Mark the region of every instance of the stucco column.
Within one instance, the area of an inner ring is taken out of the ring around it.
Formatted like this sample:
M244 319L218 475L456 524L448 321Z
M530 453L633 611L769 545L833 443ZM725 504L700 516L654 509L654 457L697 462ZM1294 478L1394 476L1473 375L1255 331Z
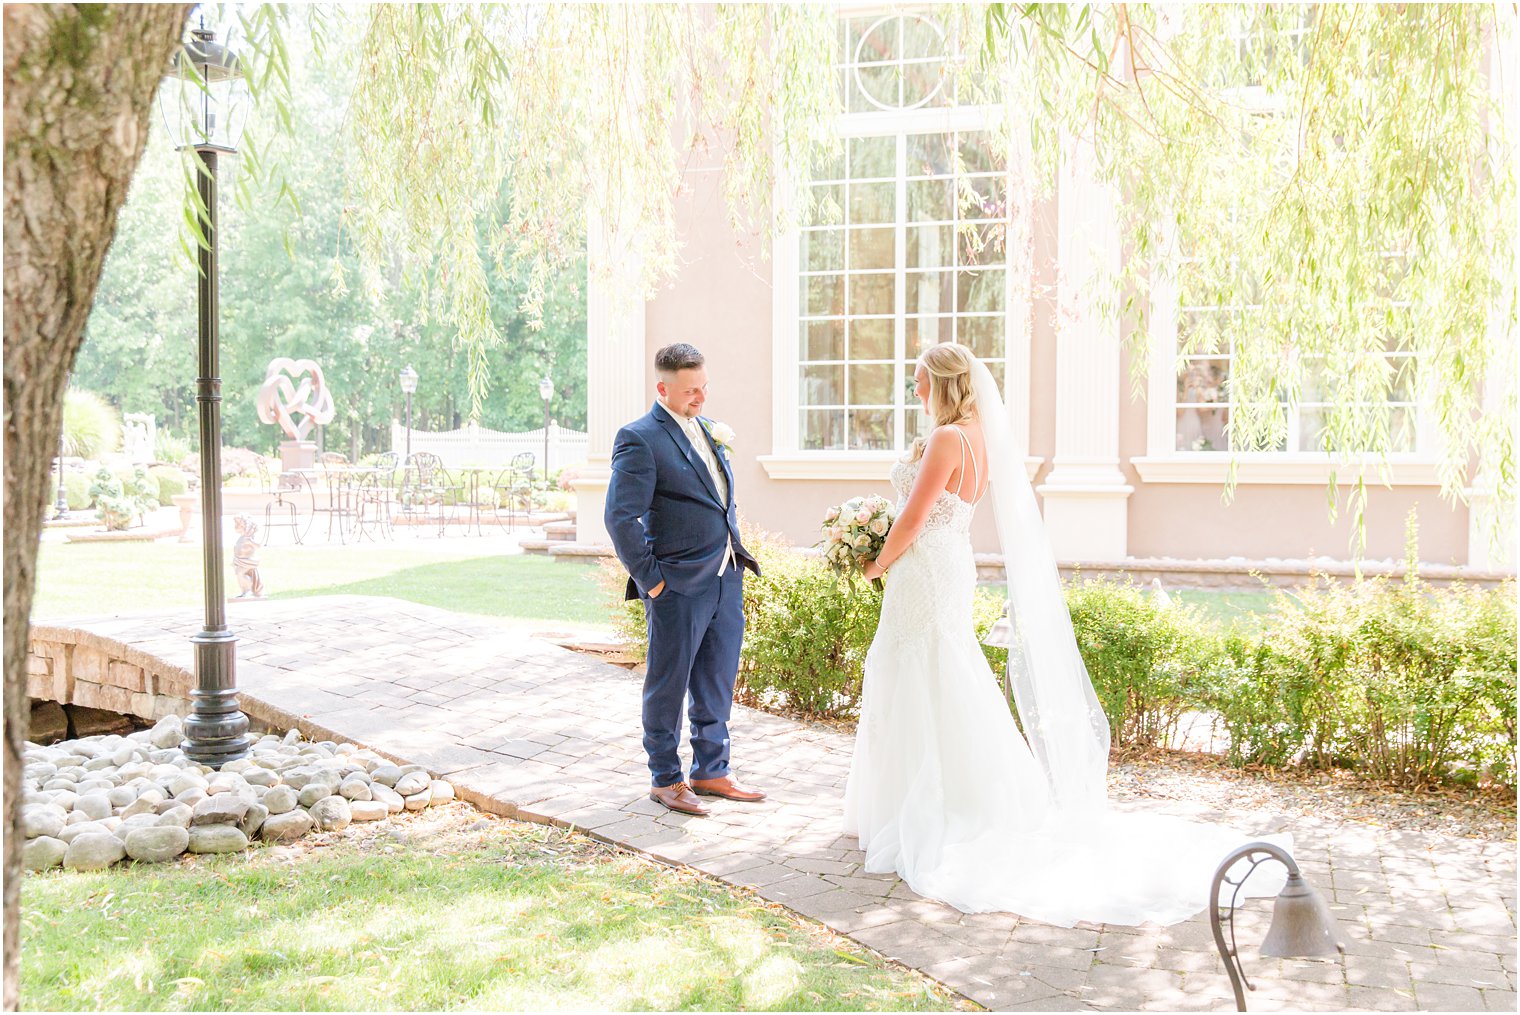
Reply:
M1043 499L1045 522L1057 559L1068 561L1113 561L1127 557L1127 498L1133 491L1119 467L1120 341L1116 316L1102 312L1099 300L1108 292L1119 269L1119 240L1113 200L1108 187L1096 178L1096 159L1090 142L1068 140L1068 155L1061 168L1058 185L1058 283L1055 453L1052 470L1038 490Z
M1512 571L1516 565L1517 554L1516 537L1519 524L1514 503L1494 503L1495 478L1488 469L1481 470L1466 491L1468 499L1468 567ZM1507 418L1513 439L1516 421L1507 411L1506 394L1515 383L1516 351L1520 344L1520 327L1510 320L1502 295L1489 314L1490 341L1499 354L1490 359L1483 386L1483 409L1485 414ZM1489 87L1498 115L1504 126L1503 136L1514 138L1520 130L1520 100L1507 69L1515 66L1518 46L1514 30L1520 26L1520 19L1511 8L1499 16L1509 22L1509 32L1496 33L1492 24L1484 31L1488 45ZM1512 218L1507 227L1511 231L1512 249L1520 249L1520 221ZM1506 157L1498 145L1499 131L1488 132L1490 149L1497 160Z
M588 437L587 464L570 484L576 495L576 542L584 544L609 544L603 518L606 494L610 476L610 454L617 429L646 412L649 393L645 389L645 303L639 281L640 264L629 246L608 240L595 216L591 216L588 230L587 327L587 427Z

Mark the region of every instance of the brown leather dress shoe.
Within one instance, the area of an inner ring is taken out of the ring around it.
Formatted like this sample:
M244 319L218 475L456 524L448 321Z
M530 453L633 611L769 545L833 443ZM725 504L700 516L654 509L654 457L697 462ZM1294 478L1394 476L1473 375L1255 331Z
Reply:
M679 782L665 787L651 787L649 798L672 811L697 816L706 816L710 811L698 800L686 783Z
M701 780L692 779L691 787L698 795L719 797L740 802L756 802L767 798L764 792L747 788L735 783L731 777L725 776L717 779Z

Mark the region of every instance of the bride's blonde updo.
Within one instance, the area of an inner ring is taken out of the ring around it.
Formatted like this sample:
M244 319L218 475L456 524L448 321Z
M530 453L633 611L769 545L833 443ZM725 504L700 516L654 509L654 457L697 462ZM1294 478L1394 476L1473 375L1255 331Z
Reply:
M966 347L955 343L940 343L924 351L919 358L929 377L928 413L935 427L964 422L976 415L975 397L971 375L972 356ZM921 458L927 445L927 435L915 439L908 461L916 461Z

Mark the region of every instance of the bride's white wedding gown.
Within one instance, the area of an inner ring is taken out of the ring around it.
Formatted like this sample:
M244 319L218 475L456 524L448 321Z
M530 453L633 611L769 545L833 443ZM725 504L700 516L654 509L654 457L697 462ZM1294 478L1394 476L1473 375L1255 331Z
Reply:
M1114 812L1102 800L1080 808L1055 805L1044 773L1019 730L974 633L972 612L976 573L969 531L976 506L945 490L939 494L920 535L891 567L876 635L867 656L856 744L844 802L844 830L859 837L869 872L897 872L916 893L970 912L1007 911L1065 927L1083 921L1128 925L1179 922L1206 908L1211 878L1225 853L1251 839L1231 829L1162 815ZM919 469L918 463L899 462L891 473L901 509ZM1284 879L1265 865L1251 878L1247 894L1275 894Z

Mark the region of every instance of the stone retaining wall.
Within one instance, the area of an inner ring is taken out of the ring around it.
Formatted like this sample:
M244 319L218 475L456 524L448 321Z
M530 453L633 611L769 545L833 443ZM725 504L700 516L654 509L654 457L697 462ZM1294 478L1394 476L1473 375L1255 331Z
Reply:
M190 708L190 692L195 686L195 674L108 638L71 628L42 625L31 626L28 650L28 697L131 715L154 722L170 714L187 714Z

